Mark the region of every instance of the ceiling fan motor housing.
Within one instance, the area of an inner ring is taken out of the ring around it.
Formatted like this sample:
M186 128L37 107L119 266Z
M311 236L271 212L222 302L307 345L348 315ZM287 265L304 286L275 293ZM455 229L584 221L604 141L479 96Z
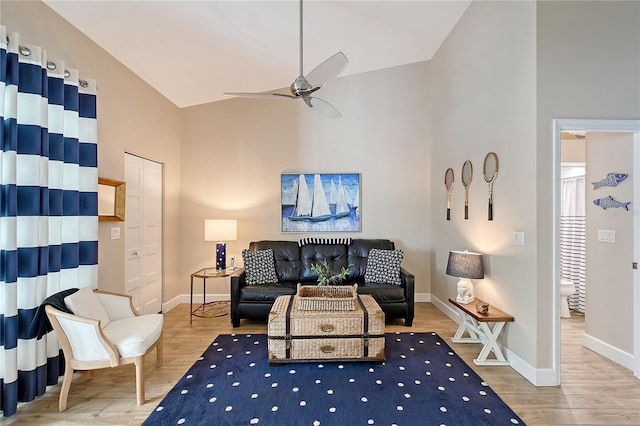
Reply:
M319 89L321 87L313 87L307 80L304 76L298 76L294 82L290 85L290 90L293 95L297 97L303 96L307 96Z

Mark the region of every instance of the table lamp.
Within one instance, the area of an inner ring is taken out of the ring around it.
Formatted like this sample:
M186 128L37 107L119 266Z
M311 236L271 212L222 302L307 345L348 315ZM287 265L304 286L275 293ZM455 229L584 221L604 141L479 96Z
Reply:
M482 254L465 251L450 251L447 265L446 274L452 276L460 278L457 284L457 293L456 302L464 304L471 303L474 299L473 283L469 279L484 279L484 273L483 258Z
M216 241L216 269L219 270L226 269L226 241L233 241L237 239L237 220L207 219L205 221L205 231L204 233L205 241Z

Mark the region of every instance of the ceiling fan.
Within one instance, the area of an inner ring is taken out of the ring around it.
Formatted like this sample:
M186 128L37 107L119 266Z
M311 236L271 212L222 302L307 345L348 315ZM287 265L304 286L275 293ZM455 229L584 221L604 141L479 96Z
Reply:
M302 0L300 0L300 62L299 75L291 85L290 90L291 94L275 93L271 92L259 93L224 93L225 96L279 99L302 99L309 107L323 115L330 118L336 118L341 117L340 112L329 103L321 99L310 95L318 90L328 81L340 74L349 63L346 57L341 51L335 54L317 66L305 77L303 74L303 9Z

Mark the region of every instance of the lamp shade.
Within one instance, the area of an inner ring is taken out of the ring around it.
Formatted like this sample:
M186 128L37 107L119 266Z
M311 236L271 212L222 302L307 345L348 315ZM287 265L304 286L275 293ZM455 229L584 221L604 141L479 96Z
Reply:
M464 251L465 252L457 251L450 251L447 265L446 274L454 277L472 279L484 279L484 274L483 258L482 254Z
M237 239L237 220L205 219L205 228L204 237L205 241L233 241Z

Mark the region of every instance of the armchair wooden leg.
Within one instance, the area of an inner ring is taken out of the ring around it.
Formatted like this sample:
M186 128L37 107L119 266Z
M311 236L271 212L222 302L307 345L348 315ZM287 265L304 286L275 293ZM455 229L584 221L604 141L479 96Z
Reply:
M135 357L136 381L137 405L139 406L143 405L145 401L144 378L144 355Z
M66 410L67 406L67 400L72 380L73 373L74 371L72 367L67 363L65 365L65 372L59 398L59 411L62 412Z
M157 354L156 352L157 357L156 364L159 367L163 365L163 337L164 336L160 335L156 348Z

